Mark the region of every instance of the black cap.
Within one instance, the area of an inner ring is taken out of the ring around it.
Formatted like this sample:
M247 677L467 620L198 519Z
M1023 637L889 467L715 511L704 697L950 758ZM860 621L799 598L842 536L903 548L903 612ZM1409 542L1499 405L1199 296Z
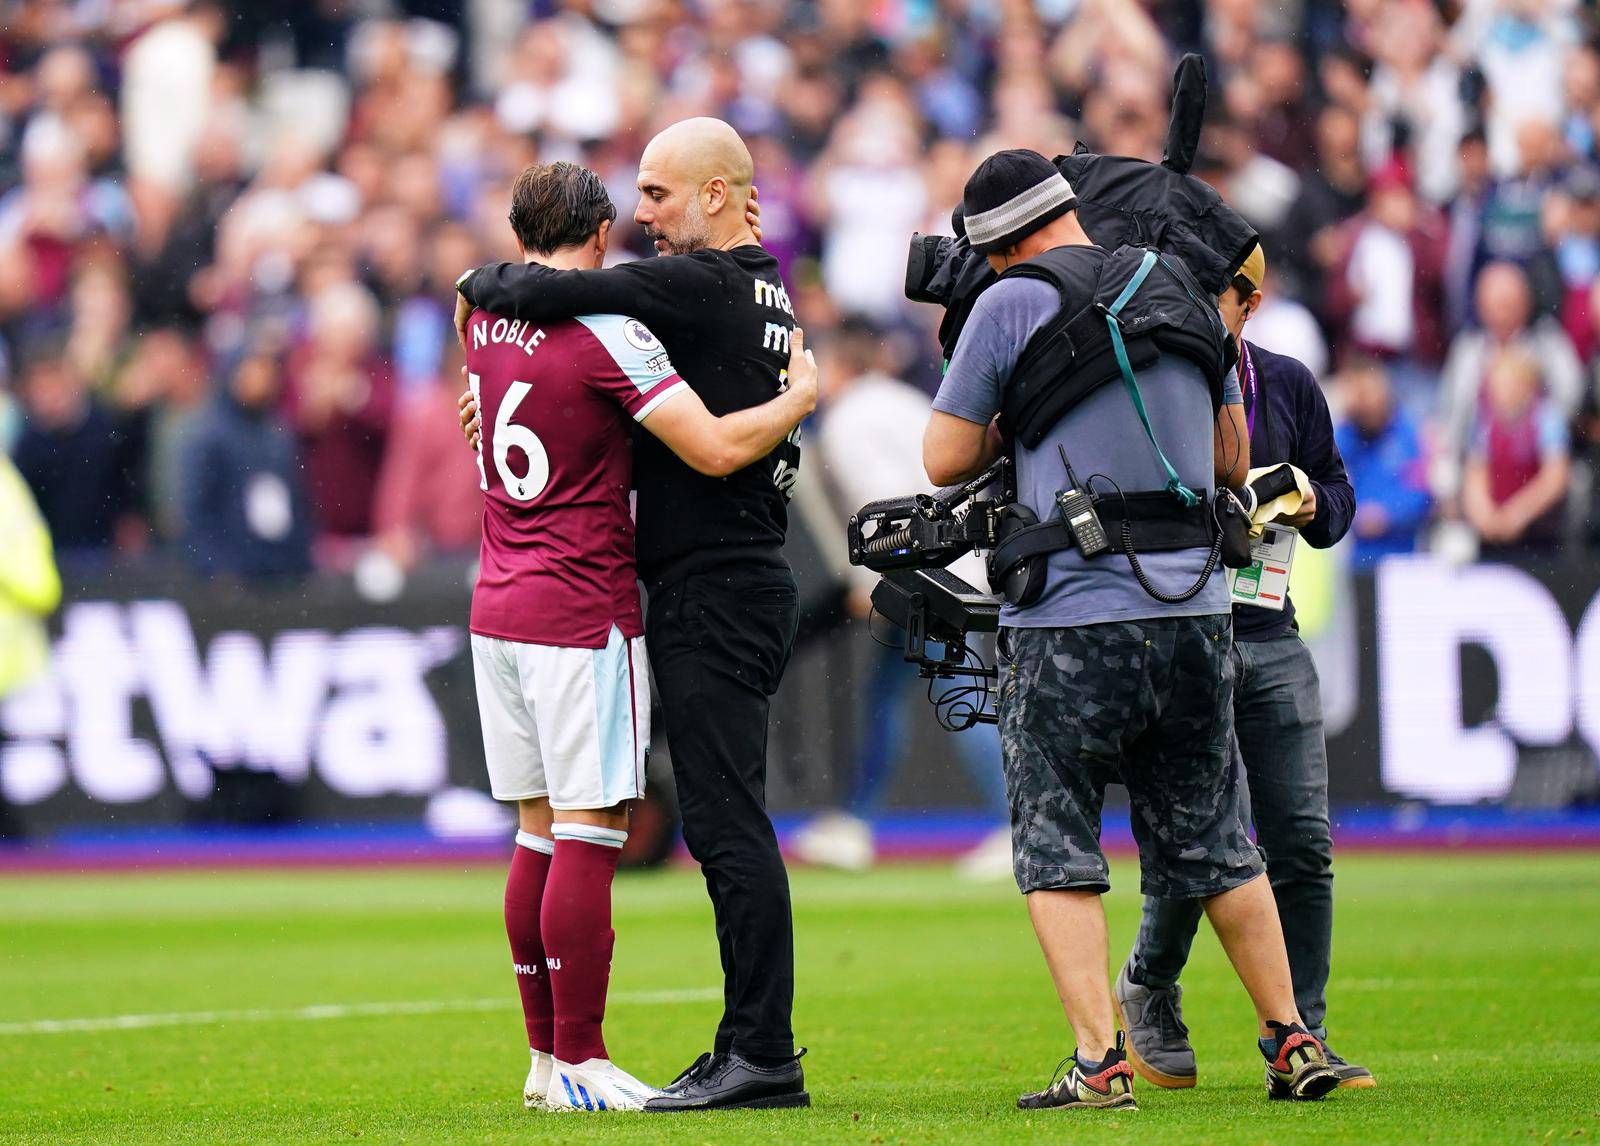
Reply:
M967 236L974 250L986 254L1008 248L1072 210L1077 204L1072 188L1053 163L1034 150L1016 149L998 152L985 160L966 183L962 203Z

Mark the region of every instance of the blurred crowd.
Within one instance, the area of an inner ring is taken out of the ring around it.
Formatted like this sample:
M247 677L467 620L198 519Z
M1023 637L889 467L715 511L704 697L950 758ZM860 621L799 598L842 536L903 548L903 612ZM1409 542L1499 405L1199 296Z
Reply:
M67 569L165 556L209 576L259 580L355 566L374 551L400 567L477 544L477 474L453 424L460 360L451 325L454 278L469 265L516 256L506 216L511 178L532 160L575 159L601 172L620 208L620 258L648 254L631 216L636 157L657 128L691 114L727 118L755 153L766 243L782 261L798 317L826 358L827 402L857 386L856 416L890 418L937 384L936 314L901 298L906 242L912 230L943 231L975 162L1002 146L1161 156L1173 65L1184 50L1205 55L1212 94L1198 168L1266 236L1268 297L1246 337L1306 361L1327 387L1359 498L1355 561L1429 546L1459 555L1583 553L1600 543L1593 478L1600 437L1600 62L1592 9L1573 0L815 0L286 0L271 4L157 0L10 0L0 23L0 440L35 493Z

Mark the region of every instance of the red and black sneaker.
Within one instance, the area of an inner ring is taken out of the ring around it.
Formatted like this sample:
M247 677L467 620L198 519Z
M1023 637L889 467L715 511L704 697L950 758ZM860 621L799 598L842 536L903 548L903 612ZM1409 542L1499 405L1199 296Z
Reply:
M1269 1021L1268 1025L1273 1035L1273 1052L1269 1054L1265 1041L1261 1051L1266 1059L1266 1086L1268 1098L1278 1100L1315 1100L1323 1097L1339 1085L1341 1077L1330 1064L1322 1044L1300 1024L1281 1024Z
M1092 1072L1086 1070L1076 1053L1057 1066L1057 1075L1070 1062L1070 1066L1065 1075L1053 1079L1051 1085L1042 1091L1021 1095L1017 1101L1018 1108L1026 1110L1059 1109L1103 1109L1138 1110L1132 1091L1134 1072L1126 1057L1124 1035L1119 1031L1115 1045Z

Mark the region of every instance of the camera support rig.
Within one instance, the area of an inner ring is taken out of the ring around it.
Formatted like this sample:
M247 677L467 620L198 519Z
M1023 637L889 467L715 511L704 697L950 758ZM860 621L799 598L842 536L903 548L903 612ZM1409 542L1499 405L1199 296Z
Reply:
M998 679L998 669L974 657L965 640L970 633L992 633L998 630L1000 602L944 568L971 550L995 547L999 507L1014 498L1011 459L1002 458L977 476L938 495L920 494L872 502L850 517L848 528L849 562L883 574L871 597L875 610L905 631L904 659L919 666L919 675L927 680L971 678L979 690ZM994 713L976 710L959 727L996 720ZM998 483L1001 490L997 499L977 499L978 494ZM930 653L929 642L943 646L938 656Z
M886 573L871 593L872 604L886 619L906 630L904 660L919 665L919 675L925 678L975 677L992 680L997 679L999 670L990 666L972 667L965 664L965 638L968 633L998 631L999 603L942 567L924 570L899 570ZM929 657L927 646L930 640L944 645L943 656Z

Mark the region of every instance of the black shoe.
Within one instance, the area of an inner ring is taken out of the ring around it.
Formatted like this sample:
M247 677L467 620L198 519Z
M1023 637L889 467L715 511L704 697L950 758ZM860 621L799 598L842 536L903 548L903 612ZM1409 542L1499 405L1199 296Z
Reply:
M661 1089L661 1094L675 1094L697 1079L700 1075L716 1056L710 1052L702 1054L688 1067L673 1080Z
M702 1057L660 1095L649 1099L643 1107L646 1112L671 1112L705 1110L805 1107L811 1105L799 1059L805 1052L803 1047L795 1057L774 1068L763 1068L732 1052Z

